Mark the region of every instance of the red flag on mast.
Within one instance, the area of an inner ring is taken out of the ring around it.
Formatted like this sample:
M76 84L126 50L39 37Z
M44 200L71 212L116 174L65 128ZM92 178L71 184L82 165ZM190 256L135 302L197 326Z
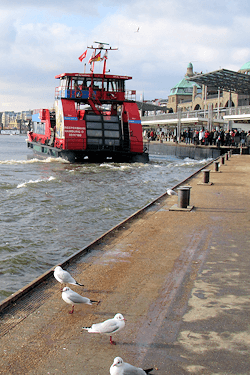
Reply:
M87 49L79 58L80 61L82 62L83 59L86 58L87 53Z

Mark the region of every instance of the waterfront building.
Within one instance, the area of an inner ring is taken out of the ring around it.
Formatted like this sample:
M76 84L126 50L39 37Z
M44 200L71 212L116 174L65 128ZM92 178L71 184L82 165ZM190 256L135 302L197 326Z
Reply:
M195 82L189 80L198 73L193 71L193 64L189 63L187 67L187 71L183 79L171 89L168 99L168 112L177 112L177 110L181 110L183 112L204 110L208 110L209 106L212 110L230 107L246 106L250 105L250 95L244 95L231 92L218 90L217 87L208 87L204 85L201 86ZM241 67L238 72L250 75L250 61Z
M30 110L28 111L15 112L13 111L6 111L1 113L1 121L2 125L1 128L4 129L11 129L15 128L19 129L20 128L20 124L24 124L30 120L32 119L32 111Z

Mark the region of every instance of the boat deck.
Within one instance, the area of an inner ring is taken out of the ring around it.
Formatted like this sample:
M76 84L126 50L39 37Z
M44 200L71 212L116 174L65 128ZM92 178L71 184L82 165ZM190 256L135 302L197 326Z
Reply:
M182 184L191 187L191 211L181 210L170 210L177 202L177 197L164 195L143 210L92 244L64 266L84 287L70 286L77 292L92 299L102 301L98 306L76 306L73 315L67 313L72 309L61 299L60 284L54 279L51 271L0 305L1 317L1 343L0 374L24 374L28 375L61 374L107 374L114 358L119 355L127 362L143 368L154 367L154 375L173 375L248 374L250 365L250 298L249 248L250 242L249 220L250 206L250 155L233 155L215 173L213 163L205 168L211 170L209 183L203 183L203 172L197 173ZM110 346L109 337L83 331L82 327L111 318L120 311L127 320L125 328L112 337L118 344Z

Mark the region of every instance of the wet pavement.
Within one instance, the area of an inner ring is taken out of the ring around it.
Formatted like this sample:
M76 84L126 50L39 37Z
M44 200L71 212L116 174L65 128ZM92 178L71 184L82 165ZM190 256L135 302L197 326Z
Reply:
M250 275L249 271L250 257L250 236L249 232L250 216L250 155L233 155L215 173L213 164L205 168L210 170L210 183L203 184L203 171L183 183L191 187L190 203L194 208L190 211L170 211L177 202L177 196L165 196L132 221L125 224L110 237L95 245L90 253L70 265L68 269L85 287L70 286L77 292L92 299L102 301L98 306L76 306L74 314L67 314L72 308L61 299L60 285L51 277L22 301L18 302L1 317L0 374L24 374L28 375L57 374L63 375L74 374L109 374L109 368L116 356L120 356L127 362L143 368L155 367L153 373L157 375L168 374L223 375L230 374L245 375L250 373ZM117 344L109 345L109 337L83 331L81 327L113 317L119 311L127 320L125 328L113 337Z

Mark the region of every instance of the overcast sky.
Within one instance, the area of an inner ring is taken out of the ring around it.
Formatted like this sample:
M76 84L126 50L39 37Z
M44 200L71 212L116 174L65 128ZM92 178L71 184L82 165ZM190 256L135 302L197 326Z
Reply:
M127 84L127 89L136 89L138 101L143 93L145 99L167 98L172 87L182 79L185 74L188 63L192 62L196 72L207 72L223 68L237 71L246 62L250 61L250 4L249 0L124 0L97 0L93 1L81 0L0 0L0 111L17 111L52 107L54 102L55 75L66 72L83 72L84 66L90 55L81 63L78 58L94 40L108 43L113 47L118 47L118 51L110 52L107 67L114 74L131 75L134 79Z

